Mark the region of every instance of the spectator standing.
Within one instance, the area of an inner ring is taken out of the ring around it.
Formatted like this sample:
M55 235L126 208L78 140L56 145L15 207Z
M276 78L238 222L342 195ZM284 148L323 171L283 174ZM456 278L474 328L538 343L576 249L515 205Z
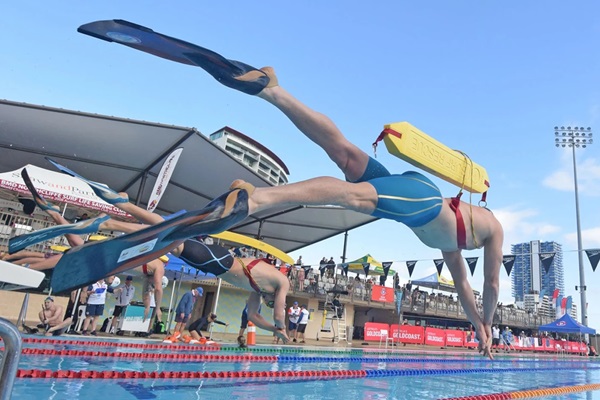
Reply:
M298 322L297 330L296 332L296 336L293 340L301 339L300 343L305 343L305 332L309 319L310 314L306 307L307 306L303 304L301 307L300 316ZM297 337L301 335L301 338Z
M335 271L336 264L333 257L329 257L331 258L327 261L327 268L328 278L333 278Z
M300 318L301 310L299 306L297 301L293 302L293 306L288 309L289 322L288 325L288 337L294 337L293 342L296 342L296 338L295 338L298 325L298 322Z
M86 310L86 318L83 324L83 328L82 335L97 335L96 330L98 318L103 315L106 299L107 292L112 294L113 290L103 278L92 285L88 286L87 291L88 296Z
M492 349L495 345L496 349L496 352L498 352L498 347L500 344L500 330L497 325L494 325L492 328Z
M298 291L302 291L304 290L305 272L304 268L302 266L298 267L297 265L298 270L297 271Z
M135 287L132 285L133 277L130 275L126 277L124 286L118 288L114 290L115 297L117 299L113 314L113 320L112 318L110 333L114 333L117 325L117 320L120 320L126 308L130 303L133 299L135 294Z
M189 291L184 294L179 302L175 312L175 318L176 324L173 336L174 341L179 338L183 330L191 315L193 308L196 299L203 295L203 287L198 287Z

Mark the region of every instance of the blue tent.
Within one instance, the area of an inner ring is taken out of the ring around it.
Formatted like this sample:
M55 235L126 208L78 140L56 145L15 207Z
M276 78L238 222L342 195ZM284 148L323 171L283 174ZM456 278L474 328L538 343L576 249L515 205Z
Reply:
M572 318L569 314L565 314L564 316L557 320L545 325L540 326L538 330L543 331L563 333L569 333L592 334L596 334L596 330L585 326L581 324Z
M440 275L436 272L435 272L429 276L419 279L411 281L413 288L417 286L430 288L440 290L451 292L456 292L453 281L445 277Z
M175 278L179 280L186 281L190 281L198 279L212 278L216 278L216 276L212 274L203 272L189 265L179 258L174 256L170 253L166 256L168 256L169 260L165 267L165 276L171 280Z

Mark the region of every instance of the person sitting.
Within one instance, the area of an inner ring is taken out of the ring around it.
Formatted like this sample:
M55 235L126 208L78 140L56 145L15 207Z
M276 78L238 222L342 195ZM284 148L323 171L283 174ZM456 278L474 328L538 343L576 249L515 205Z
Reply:
M44 332L46 336L59 336L66 332L66 331L72 322L71 316L66 316L63 311L63 307L55 304L53 297L47 297L44 302L43 309L39 314L39 319L43 326Z
M205 338L201 331L208 331L210 323L214 323L228 327L229 324L218 320L216 314L212 313L207 317L202 317L194 321L188 326L188 330L191 336L184 335L182 337L186 343L194 344L195 343L201 343L207 340L211 340L210 336Z
M334 316L338 317L336 318L341 318L343 314L343 306L339 299L340 295L336 295L333 300L332 303L334 312Z

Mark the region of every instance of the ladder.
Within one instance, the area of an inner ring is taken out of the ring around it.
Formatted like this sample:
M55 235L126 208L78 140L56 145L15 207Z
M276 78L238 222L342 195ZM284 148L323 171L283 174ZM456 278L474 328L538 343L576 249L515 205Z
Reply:
M338 318L337 313L333 317L337 319L336 320L338 335L334 337L335 341L335 343L344 342L350 343L348 340L347 336L346 313L346 307L344 307L343 314L343 318Z

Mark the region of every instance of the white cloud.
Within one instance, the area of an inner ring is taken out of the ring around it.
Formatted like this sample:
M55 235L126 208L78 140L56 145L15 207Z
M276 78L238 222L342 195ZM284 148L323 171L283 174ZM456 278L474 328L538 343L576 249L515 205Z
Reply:
M538 238L543 241L548 235L560 232L561 228L559 226L544 222L535 221L535 217L539 214L537 210L528 208L522 209L516 209L516 207L508 207L510 208L497 209L493 212L502 225L504 230L505 237L504 244L504 253L510 253L510 244L520 243L532 240L532 238Z
M595 158L584 158L585 150L577 149L577 163L578 189L579 193L591 196L600 196L600 191L597 190L600 183L600 165ZM542 184L549 188L561 191L574 191L574 177L572 155L572 149L565 148L561 155L561 165L558 170L551 172L547 177L542 180Z
M600 247L600 227L582 230L582 242L583 248L595 248ZM578 233L575 232L564 235L568 245L573 248L577 248L577 234Z

